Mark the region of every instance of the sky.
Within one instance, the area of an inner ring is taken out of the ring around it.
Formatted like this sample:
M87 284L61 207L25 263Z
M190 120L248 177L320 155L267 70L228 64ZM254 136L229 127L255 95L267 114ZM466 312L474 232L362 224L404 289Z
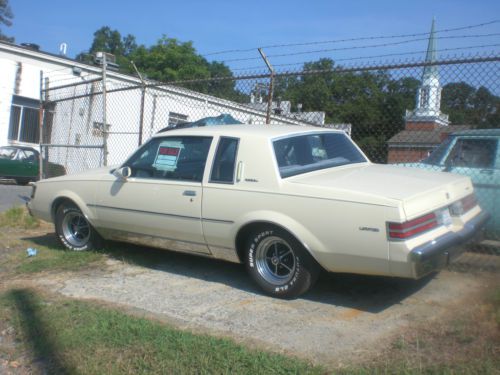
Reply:
M122 35L133 34L139 44L152 45L163 35L183 41L192 41L197 51L203 55L218 51L252 49L246 52L206 55L206 59L224 61L233 69L265 67L257 51L257 47L284 44L332 41L336 42L277 48L265 47L264 51L273 65L296 64L324 57L347 61L357 58L394 61L420 57L418 54L397 56L393 54L425 51L427 46L425 36L338 42L338 40L367 37L428 33L434 16L436 20L436 30L440 30L487 23L485 26L438 34L452 38L438 39L438 50L445 56L474 53L480 51L500 51L500 0L421 0L417 1L361 0L342 1L332 0L287 1L189 0L164 1L96 0L77 1L59 0L9 0L15 18L11 27L2 26L3 34L15 37L16 43L29 42L39 44L44 52L59 53L59 45L66 42L68 56L73 57L91 46L94 31L105 25L118 30ZM420 40L394 45L380 45L413 39ZM497 45L484 48L461 49L480 45ZM302 54L306 52L327 49L337 50ZM229 61L254 57L255 60ZM370 56L389 55L379 59ZM378 45L368 49L366 45Z

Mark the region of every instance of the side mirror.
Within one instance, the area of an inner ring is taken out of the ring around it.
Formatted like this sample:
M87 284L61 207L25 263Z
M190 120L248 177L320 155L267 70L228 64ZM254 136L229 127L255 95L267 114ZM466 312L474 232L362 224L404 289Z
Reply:
M115 176L125 181L131 176L132 172L130 167L126 166L124 167L123 167L116 169L113 173Z

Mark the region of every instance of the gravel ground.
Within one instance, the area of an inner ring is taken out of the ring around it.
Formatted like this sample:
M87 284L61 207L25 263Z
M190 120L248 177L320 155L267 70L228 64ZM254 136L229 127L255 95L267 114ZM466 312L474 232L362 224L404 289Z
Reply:
M290 301L275 299L262 295L253 285L242 266L185 255L167 252L162 263L150 268L115 260L108 260L108 271L90 271L85 274L43 278L36 282L69 297L107 302L166 321L184 329L232 338L243 343L277 352L290 354L319 363L340 365L365 359L379 351L402 329L409 327L413 322L437 318L461 303L466 303L467 298L485 287L486 279L473 274L447 271L419 281L348 275L324 275L311 292L299 299Z

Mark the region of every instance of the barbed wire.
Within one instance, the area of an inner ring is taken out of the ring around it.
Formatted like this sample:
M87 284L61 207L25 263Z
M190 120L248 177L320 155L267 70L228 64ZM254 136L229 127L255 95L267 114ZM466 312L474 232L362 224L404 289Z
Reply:
M365 56L354 57L337 59L333 59L334 62L349 61L368 59L382 58L387 57L405 56L414 55L421 55L426 53L426 50L421 50L421 51L398 53L383 54L379 55ZM470 46L454 48L440 49L439 52L445 52L461 50L473 49L484 48L499 47L500 44L490 44L486 45L482 45ZM298 66L301 66L307 63L309 63L312 61L306 61L302 62L282 64L273 64L273 67ZM262 69L264 66L254 66L250 67L236 68L231 68L232 71L242 71L249 70ZM496 53L493 50L492 53Z
M230 53L237 53L254 51L260 48L270 49L277 48L292 47L327 44L367 40L388 39L393 39L407 37L428 36L430 32L424 32L420 33L406 34L365 37L361 37L342 39L298 43L278 44L241 49L236 49L219 51L203 54L204 57ZM437 30L434 33L443 33L455 31L465 30L482 27L500 22L500 20L492 20L492 21L471 25L462 26L460 27Z
M295 52L280 54L268 55L267 58L274 58L303 55L308 54L331 52L336 51L343 51L384 47L413 43L414 42L428 40L428 38L417 38L403 41L358 46L344 47L307 51ZM493 34L470 35L451 36L441 37L435 39L458 39L478 37L492 36L496 36L500 35L500 33L491 33ZM251 57L247 58L231 59L219 61L218 62L230 63L228 62L246 61L261 60L261 57Z

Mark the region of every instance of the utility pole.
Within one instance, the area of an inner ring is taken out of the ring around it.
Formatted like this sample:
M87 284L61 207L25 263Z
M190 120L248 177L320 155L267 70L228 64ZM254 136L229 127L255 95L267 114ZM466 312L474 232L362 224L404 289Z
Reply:
M131 63L133 67L140 79L142 84L141 93L140 115L139 129L138 146L141 146L142 142L143 129L144 123L144 110L145 102L146 84L142 76L133 61L131 61Z
M270 124L272 107L273 93L274 80L275 72L273 68L262 49L263 48L258 48L258 50L260 54L268 68L270 72L270 79L268 97L268 102L266 118L266 124Z
M108 139L107 118L107 102L106 83L106 79L107 79L106 75L107 65L106 52L102 52L103 55L102 60L102 80L103 88L102 86L103 102L103 126L102 130L103 140L103 166L107 166L108 149L108 145L107 143Z

